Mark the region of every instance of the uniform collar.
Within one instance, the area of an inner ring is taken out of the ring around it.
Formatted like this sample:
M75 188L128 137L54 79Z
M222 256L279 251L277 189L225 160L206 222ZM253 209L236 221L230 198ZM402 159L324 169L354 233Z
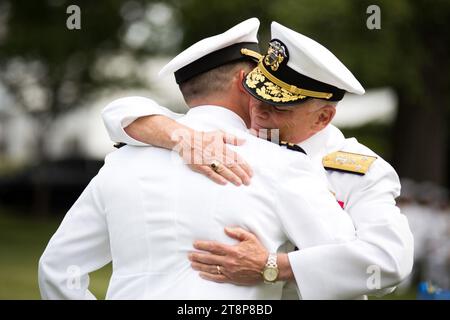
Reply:
M200 117L207 120L210 123L214 123L222 125L226 125L228 127L232 127L241 130L247 131L247 127L245 123L242 118L232 111L224 107L213 105L201 105L203 106L198 106L188 109L187 115L196 117Z
M306 140L298 144L302 148L303 148L308 155L309 156L314 159L317 158L321 159L325 155L335 151L339 151L343 146L345 140L344 136L340 130L334 126L330 124L324 129L312 136Z

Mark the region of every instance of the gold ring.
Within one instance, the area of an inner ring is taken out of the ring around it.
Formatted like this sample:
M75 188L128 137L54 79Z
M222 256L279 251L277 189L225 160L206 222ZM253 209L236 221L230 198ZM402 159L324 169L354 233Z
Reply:
M218 265L216 265L216 267L218 275L219 275L223 274L221 273L220 266Z
M215 160L210 164L210 166L216 173L220 173L223 169L222 165L219 161Z

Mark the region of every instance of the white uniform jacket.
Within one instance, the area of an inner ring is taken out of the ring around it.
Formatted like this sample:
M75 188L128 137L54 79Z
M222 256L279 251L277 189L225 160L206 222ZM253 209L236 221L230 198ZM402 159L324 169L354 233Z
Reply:
M367 172L363 175L327 170L326 174L330 187L335 194L336 198L351 218L356 230L356 238L350 242L318 246L289 253L289 258L302 299L361 299L368 294L381 295L389 292L411 272L413 261L413 238L406 218L396 205L395 199L400 193L400 184L398 176L394 169L385 161L368 148L361 144L354 138L346 139L337 127L330 126L300 144L314 163L321 166L323 157L336 151L343 151L377 157ZM176 119L180 118L182 114L175 113L159 105L151 99L140 97L128 97L116 100L108 105L102 113L104 122L112 141L136 145L146 145L127 135L123 129L137 118L142 116L160 114Z

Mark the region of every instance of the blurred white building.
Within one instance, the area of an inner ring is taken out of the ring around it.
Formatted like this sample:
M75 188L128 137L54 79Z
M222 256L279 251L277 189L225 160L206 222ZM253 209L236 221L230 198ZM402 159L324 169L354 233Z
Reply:
M32 153L32 145L35 143L34 138L34 134L35 124L30 116L15 106L13 99L8 95L5 89L0 82L0 159L9 159L21 162L25 161L31 157Z

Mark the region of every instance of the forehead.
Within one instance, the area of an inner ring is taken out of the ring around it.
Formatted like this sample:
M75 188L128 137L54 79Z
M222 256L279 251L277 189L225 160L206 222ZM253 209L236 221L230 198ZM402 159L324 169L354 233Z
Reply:
M310 110L311 108L314 104L309 101L305 101L304 103L296 104L298 105L288 106L284 106L267 104L263 104L263 105L272 110L288 110L297 113L299 113Z

